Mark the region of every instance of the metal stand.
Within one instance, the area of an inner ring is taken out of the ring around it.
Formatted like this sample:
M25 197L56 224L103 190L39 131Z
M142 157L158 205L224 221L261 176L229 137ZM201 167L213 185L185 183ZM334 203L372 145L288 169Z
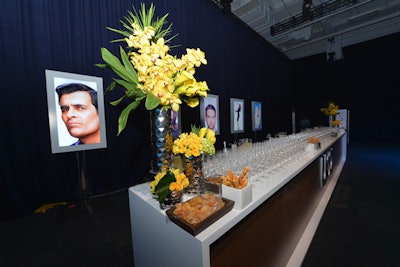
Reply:
M87 178L86 171L86 166L85 151L76 151L77 159L79 175L80 189L81 197L80 202L81 200L81 206L84 207L89 208L89 202L90 198L88 188Z
M257 138L257 132L258 131L254 130L254 140L253 138L254 142L254 143L258 141Z

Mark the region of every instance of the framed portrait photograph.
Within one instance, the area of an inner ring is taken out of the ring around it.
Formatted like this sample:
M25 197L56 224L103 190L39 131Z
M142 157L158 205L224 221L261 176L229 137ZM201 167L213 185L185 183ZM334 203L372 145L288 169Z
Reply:
M262 130L262 104L261 102L253 101L251 102L252 110L252 129L253 131Z
M215 132L216 136L220 134L219 113L219 98L217 95L209 94L206 98L202 98L200 104L200 115L202 127L205 127L211 129Z
M230 101L230 109L231 129L231 133L239 133L244 132L244 100L242 99L231 98Z
M171 109L171 126L173 139L176 139L181 133L182 132L181 127L182 127L181 122L181 109L177 110L179 111L173 111L175 110Z
M102 78L98 77L84 75L51 70L45 70L47 94L50 137L52 153L59 153L103 148L107 148L106 135L106 130L104 108L103 83Z

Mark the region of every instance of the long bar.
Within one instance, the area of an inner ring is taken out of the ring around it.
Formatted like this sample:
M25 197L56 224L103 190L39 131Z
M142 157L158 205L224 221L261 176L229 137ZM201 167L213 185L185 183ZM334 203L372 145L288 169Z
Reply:
M159 204L150 193L148 183L140 184L129 188L129 198L134 259L135 267L150 266L200 266L204 267L213 266L300 266L345 162L347 144L345 131L341 128L337 136L325 135L321 141L321 148L303 153L295 160L286 164L283 168L267 179L263 179L263 173L258 174L256 179L252 179L252 202L241 210L233 209L196 236L193 236L169 220L164 211L159 208Z

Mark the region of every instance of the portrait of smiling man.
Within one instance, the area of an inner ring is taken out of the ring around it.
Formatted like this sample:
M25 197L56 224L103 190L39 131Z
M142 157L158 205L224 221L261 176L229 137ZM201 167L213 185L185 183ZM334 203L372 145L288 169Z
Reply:
M61 117L70 135L79 139L74 143L70 145L74 146L75 145L100 143L101 139L100 128L100 121L98 112L97 95L97 91L84 84L78 83L69 83L57 86L56 91L58 95L59 104L61 112Z

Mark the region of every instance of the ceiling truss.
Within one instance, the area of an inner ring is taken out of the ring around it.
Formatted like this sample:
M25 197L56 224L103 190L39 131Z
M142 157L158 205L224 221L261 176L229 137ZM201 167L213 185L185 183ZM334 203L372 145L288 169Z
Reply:
M341 51L343 47L373 39L400 31L400 0L310 0L312 18L305 16L303 9L304 0L213 0L223 6L225 12L229 12L239 19L292 60L326 52L327 59L332 60L340 59L343 55Z

